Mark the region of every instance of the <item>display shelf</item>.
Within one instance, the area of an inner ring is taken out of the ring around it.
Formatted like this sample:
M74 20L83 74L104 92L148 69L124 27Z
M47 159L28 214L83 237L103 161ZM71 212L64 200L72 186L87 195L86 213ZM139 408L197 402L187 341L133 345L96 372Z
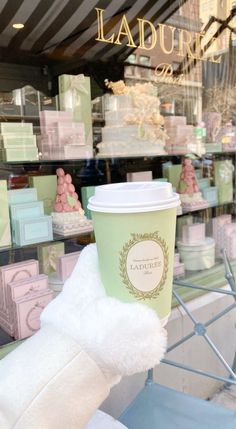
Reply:
M172 154L168 153L164 154L158 154L152 153L154 154L122 154L114 156L110 155L101 155L97 154L92 157L84 158L62 159L43 159L24 161L0 161L0 166L24 165L33 164L64 164L81 162L92 161L99 161L99 160L112 162L115 160L124 160L147 159L173 159L175 158L180 159L190 154L189 153L183 154L174 153ZM211 158L217 156L217 158L221 157L230 156L235 156L236 153L232 151L233 152L208 152L200 156L196 155L196 159L203 160L209 157Z
M89 232L84 232L76 233L66 236L62 236L57 234L53 234L53 241L49 241L37 243L33 243L28 245L22 246L15 244L10 245L12 246L4 247L0 247L0 253L15 251L16 250L26 248L33 248L41 245L47 243L52 243L58 241L66 241L70 240L75 239L80 243L80 241L83 245L86 241L86 243L91 242L94 240L93 235L93 231Z
M198 212L206 211L210 209L219 208L231 205L235 205L236 203L236 201L228 201L230 202L226 202L218 204L213 205L213 204L208 206L208 207L196 209L197 210L183 210L183 212L177 216L179 217L185 214L190 214Z

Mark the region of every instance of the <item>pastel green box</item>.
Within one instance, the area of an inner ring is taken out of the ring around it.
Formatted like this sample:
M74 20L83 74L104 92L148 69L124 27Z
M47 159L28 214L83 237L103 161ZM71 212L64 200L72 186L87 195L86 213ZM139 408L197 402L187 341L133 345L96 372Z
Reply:
M29 145L29 147L36 147L36 136L34 135L18 135L6 134L0 136L0 148L6 148L4 149L13 148L21 148L23 147L27 149Z
M88 187L83 187L82 186L81 191L82 207L85 212L86 217L89 219L91 219L91 211L87 208L89 198L93 196L95 192L95 186L86 186Z
M43 201L45 214L51 214L53 210L53 206L56 198L57 180L57 176L55 175L48 175L44 176L33 176L29 177L29 185L37 190L38 200Z
M1 159L4 161L33 161L38 160L39 156L38 155L38 151L37 147L23 146L18 148L13 148L1 149Z
M24 188L20 189L8 190L8 195L9 205L16 204L20 204L37 201L37 192L36 188Z
M222 144L220 143L206 143L205 146L206 153L218 153L222 152Z
M210 182L209 178L199 178L201 179L197 179L197 181L199 188L201 191L205 188L211 187L210 186Z
M63 242L54 242L56 243L45 244L38 246L37 250L39 265L40 273L43 273L47 275L50 275L56 272L57 268L57 262L58 258L65 254L65 247Z
M85 129L85 144L91 146L92 146L92 112L90 81L90 77L86 77L82 74L76 75L70 75L64 74L59 77L59 93L60 109L65 111L71 110L73 113L73 118L76 122L80 122L84 123Z
M214 163L214 174L215 184L218 188L218 195L219 203L222 204L227 202L231 202L233 199L233 173L234 169L233 164L231 159L228 159L224 160L216 160Z
M19 219L29 219L39 217L43 215L44 211L43 202L39 201L35 201L35 202L26 203L22 204L12 204L10 207L11 222L12 230L13 241L15 242L15 232L16 226L15 228L16 220Z
M11 245L11 234L10 227L9 208L8 200L7 185L7 181L3 180L0 180L0 247L8 246Z
M204 188L202 191L203 197L208 201L210 206L214 206L218 204L218 188L214 186L209 186L211 187Z
M182 165L181 164L177 164L175 165L171 165L163 166L163 177L167 179L172 185L173 186L178 189L179 182L182 169Z
M33 134L33 128L32 123L14 122L0 122L0 134L4 134L2 135L9 134L13 134L17 135L22 134Z
M17 245L21 246L48 241L53 241L52 226L52 220L51 216L44 215L40 217L29 219L17 219L15 226L15 241Z

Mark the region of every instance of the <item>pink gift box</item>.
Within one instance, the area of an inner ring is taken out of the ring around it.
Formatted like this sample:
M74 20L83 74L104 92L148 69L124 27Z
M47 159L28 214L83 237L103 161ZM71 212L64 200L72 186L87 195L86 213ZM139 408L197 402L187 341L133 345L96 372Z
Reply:
M75 252L63 255L57 259L57 274L59 278L61 281L65 281L71 274L76 264L81 252L79 251L80 252Z
M74 144L70 144L68 145L60 146L60 147L53 145L55 146L44 145L41 150L43 159L53 160L66 159L88 159L93 157L93 150L91 146L85 145Z
M15 330L14 337L17 339L22 339L30 336L36 332L40 327L40 317L41 313L46 306L53 298L53 292L48 289L47 291L30 296L26 299L21 299L14 301L13 306L15 326Z
M232 220L232 215L228 214L223 214L225 215L218 216L212 219L212 233L214 240L215 238L216 246L216 256L219 257L221 256L221 248L225 247L226 245L226 238L224 230L225 226L231 224Z
M166 116L165 119L165 127L177 125L186 125L186 117L184 116Z
M173 276L174 278L178 278L182 276L184 276L185 272L185 268L184 263L180 263L180 261L178 264L174 265L173 270Z
M55 127L55 123L60 122L66 123L70 123L73 121L72 112L68 111L53 111L45 110L39 112L40 125L42 134L46 133L48 129L49 130Z
M194 134L194 127L191 125L178 125L176 126L166 127L166 130L169 137L178 138L184 136L193 136Z
M126 174L126 179L128 182L145 181L152 181L153 179L152 171L143 171L141 172L130 172Z
M193 244L203 242L205 239L205 224L203 223L194 223L196 224L188 225L183 225L182 230L182 242L185 244Z
M13 337L14 335L15 330L14 323L10 323L9 320L9 315L5 315L7 314L1 311L0 312L0 325L3 330L9 335Z
M56 126L55 130L57 135L58 139L61 139L65 137L69 137L73 135L77 136L77 138L82 138L85 142L85 128L83 123L75 122L73 122L69 124L60 122L55 124Z
M32 295L33 294L37 293L42 292L48 289L48 276L44 274L41 274L34 277L29 278L14 282L8 283L7 288L7 298L8 308L10 309L12 306L14 300L22 299Z
M38 261L34 260L25 261L4 266L0 267L0 308L7 312L7 284L13 282L39 275L39 266Z
M180 261L180 257L179 253L175 253L174 256L174 265L177 265Z

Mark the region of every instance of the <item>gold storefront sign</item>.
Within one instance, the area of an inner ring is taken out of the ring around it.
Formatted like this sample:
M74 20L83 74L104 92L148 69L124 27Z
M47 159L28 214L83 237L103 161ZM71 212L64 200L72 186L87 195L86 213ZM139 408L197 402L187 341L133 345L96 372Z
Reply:
M135 44L133 37L128 21L125 14L122 17L119 24L117 33L114 33L108 37L106 36L104 26L104 14L105 10L100 8L95 8L97 15L97 36L95 40L100 42L118 45L122 44L121 39L125 37L127 40L125 45L129 47L140 48L147 50L153 50L158 44L162 52L168 55L174 53L181 57L185 57L196 60L206 61L201 45L202 40L205 35L204 33L193 32L164 24L158 24L156 28L150 21L141 18L137 18L137 22L139 30L139 43ZM221 57L216 58L213 54L208 60L215 63L220 63ZM149 29L150 33L148 46L145 42L145 30ZM175 32L178 32L178 50L175 46ZM166 46L165 40L168 40L168 46Z

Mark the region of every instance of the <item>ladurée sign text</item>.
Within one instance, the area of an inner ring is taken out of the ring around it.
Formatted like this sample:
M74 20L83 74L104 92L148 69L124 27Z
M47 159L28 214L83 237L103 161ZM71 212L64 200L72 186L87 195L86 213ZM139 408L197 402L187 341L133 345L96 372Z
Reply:
M151 50L159 44L161 51L168 55L173 53L174 49L176 54L181 57L187 57L196 60L205 61L201 45L201 42L205 34L202 32L191 32L185 29L181 29L168 25L159 23L156 29L152 22L141 18L137 18L137 22L139 30L139 43L135 44L133 37L126 15L124 14L118 24L118 29L117 33L114 33L109 36L106 35L106 31L104 27L104 14L105 10L100 8L95 8L97 15L97 35L96 40L100 42L118 45L122 44L124 39L126 42L126 46L134 48L141 48L147 50ZM221 59L220 55L216 58L213 54L208 60L215 63L220 63ZM145 31L149 29L150 36L147 44L145 38ZM175 34L178 31L178 46L176 51L175 40Z

